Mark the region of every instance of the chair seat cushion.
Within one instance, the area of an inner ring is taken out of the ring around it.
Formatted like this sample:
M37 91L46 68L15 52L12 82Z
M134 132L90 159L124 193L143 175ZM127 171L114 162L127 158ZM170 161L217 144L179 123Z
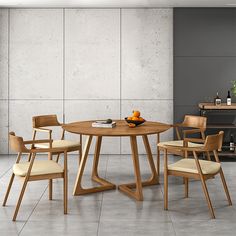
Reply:
M51 174L59 173L63 173L64 170L63 167L54 161L52 160L35 160L33 164L33 165L30 176L40 175ZM14 164L13 167L13 173L18 176L26 176L29 166L30 162L19 162L21 163Z
M181 159L181 160L169 165L168 166L168 170L180 171L184 172L193 173L198 173L197 167L196 164L195 159ZM215 174L220 170L221 164L216 162L211 161L199 160L199 161L203 174Z
M80 143L76 141L64 140L53 140L52 147L53 148L69 148L78 147L78 148L80 147ZM34 147L39 148L49 148L49 143L39 143L34 145L36 146Z
M158 143L159 148L160 147L169 146L171 146L183 147L183 140L175 140L173 141L162 142ZM188 142L187 144L189 145L187 146L193 148L198 147L203 147L204 145L205 144L198 143Z

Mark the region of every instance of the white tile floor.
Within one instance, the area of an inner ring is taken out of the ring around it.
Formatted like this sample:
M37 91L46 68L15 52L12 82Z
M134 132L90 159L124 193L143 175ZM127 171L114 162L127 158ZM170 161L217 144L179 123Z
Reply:
M108 191L101 193L73 197L72 191L77 171L77 156L70 155L69 158L69 215L63 215L62 180L56 180L54 186L54 197L53 201L48 201L47 181L35 182L31 182L27 188L18 216L17 222L12 222L11 220L20 188L20 183L17 178L11 191L8 203L6 207L0 207L0 235L70 235L103 236L107 235L111 236L122 235L153 235L157 236L162 235L172 236L197 235L235 235L236 227L236 208L234 204L236 196L236 162L224 162L223 167L233 202L233 206L228 206L219 177L208 181L209 190L213 205L215 209L216 219L211 221L205 200L201 188L201 184L197 181L190 181L190 198L184 199L182 179L170 177L169 194L169 211L163 211L163 178L161 178L161 185L144 188L144 202L137 202L116 190ZM131 156L125 155L102 155L100 159L100 175L117 184L133 181L133 173ZM2 155L0 158L0 200L2 201L4 196L11 172L11 167L15 160L15 156ZM140 157L141 170L143 179L148 178L149 174L149 167L145 156ZM90 177L90 173L92 162L92 158L90 157L87 164L83 181L86 186L91 185Z

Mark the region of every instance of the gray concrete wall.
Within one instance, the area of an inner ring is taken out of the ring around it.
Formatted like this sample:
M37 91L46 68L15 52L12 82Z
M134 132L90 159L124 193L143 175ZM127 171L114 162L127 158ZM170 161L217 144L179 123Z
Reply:
M227 92L231 87L231 81L236 79L236 10L233 8L175 8L174 11L174 122L180 122L185 114L198 114L198 108L197 106L199 102L212 102L218 90L224 102L226 102Z
M0 153L8 153L8 131L15 131L17 135L27 138L31 138L31 120L33 115L56 113L61 121L69 122L89 119L122 118L131 114L133 109L139 109L147 120L155 120L172 123L173 119L173 38L172 34L173 24L172 9L10 9L0 9L0 16ZM101 153L130 153L129 140L116 138L106 138ZM150 142L155 152L155 137ZM164 138L171 138L171 132L164 135ZM144 153L144 147L140 145L140 153ZM76 138L78 137L69 135L66 138Z

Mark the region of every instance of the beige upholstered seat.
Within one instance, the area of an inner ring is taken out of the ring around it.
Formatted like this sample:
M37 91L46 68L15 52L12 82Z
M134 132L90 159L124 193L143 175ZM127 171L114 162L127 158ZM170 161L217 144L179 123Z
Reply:
M172 170L184 172L193 173L198 173L198 169L197 168L195 159L181 159L181 160L169 165L168 166L168 170ZM220 171L221 164L216 162L201 160L199 160L199 161L203 174L215 174Z
M80 146L80 142L67 140L53 140L52 144L52 148L67 148L78 147ZM38 148L49 148L49 143L38 143L40 144L35 144L35 147Z
M34 160L33 166L31 171L30 176L40 175L51 174L59 173L63 173L64 170L63 167L56 162L51 160L36 160L35 162ZM30 162L22 162L14 164L13 169L13 173L18 176L26 176L26 174L27 174Z
M162 142L158 143L158 147L164 147L165 145L172 146L183 147L184 143L183 145L183 140L176 140L172 141ZM204 145L205 144L193 143L194 142L189 142L188 141L187 146L192 148L193 146L193 148L198 147L203 147Z

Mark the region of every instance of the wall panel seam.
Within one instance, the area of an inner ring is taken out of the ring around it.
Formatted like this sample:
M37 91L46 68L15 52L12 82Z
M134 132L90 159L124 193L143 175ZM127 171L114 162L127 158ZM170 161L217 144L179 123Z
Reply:
M7 35L8 39L8 50L7 54L8 60L8 67L7 71L8 75L7 81L8 79L7 89L8 87L8 100L7 104L8 104L7 110L8 114L8 134L10 131L10 102L10 98L9 100L10 96L10 11L12 10L8 9L8 33L7 31L8 37ZM9 139L7 139L8 153L8 155L10 151L9 148Z
M62 25L63 29L63 99L62 104L63 102L62 106L63 104L63 123L65 123L65 8L63 8L63 27Z
M119 60L120 66L120 118L121 120L122 112L122 10L120 7L119 11L120 21L119 29L120 33L120 44L119 42L120 50L120 62ZM121 155L122 146L121 142L122 138L120 136L120 153Z

